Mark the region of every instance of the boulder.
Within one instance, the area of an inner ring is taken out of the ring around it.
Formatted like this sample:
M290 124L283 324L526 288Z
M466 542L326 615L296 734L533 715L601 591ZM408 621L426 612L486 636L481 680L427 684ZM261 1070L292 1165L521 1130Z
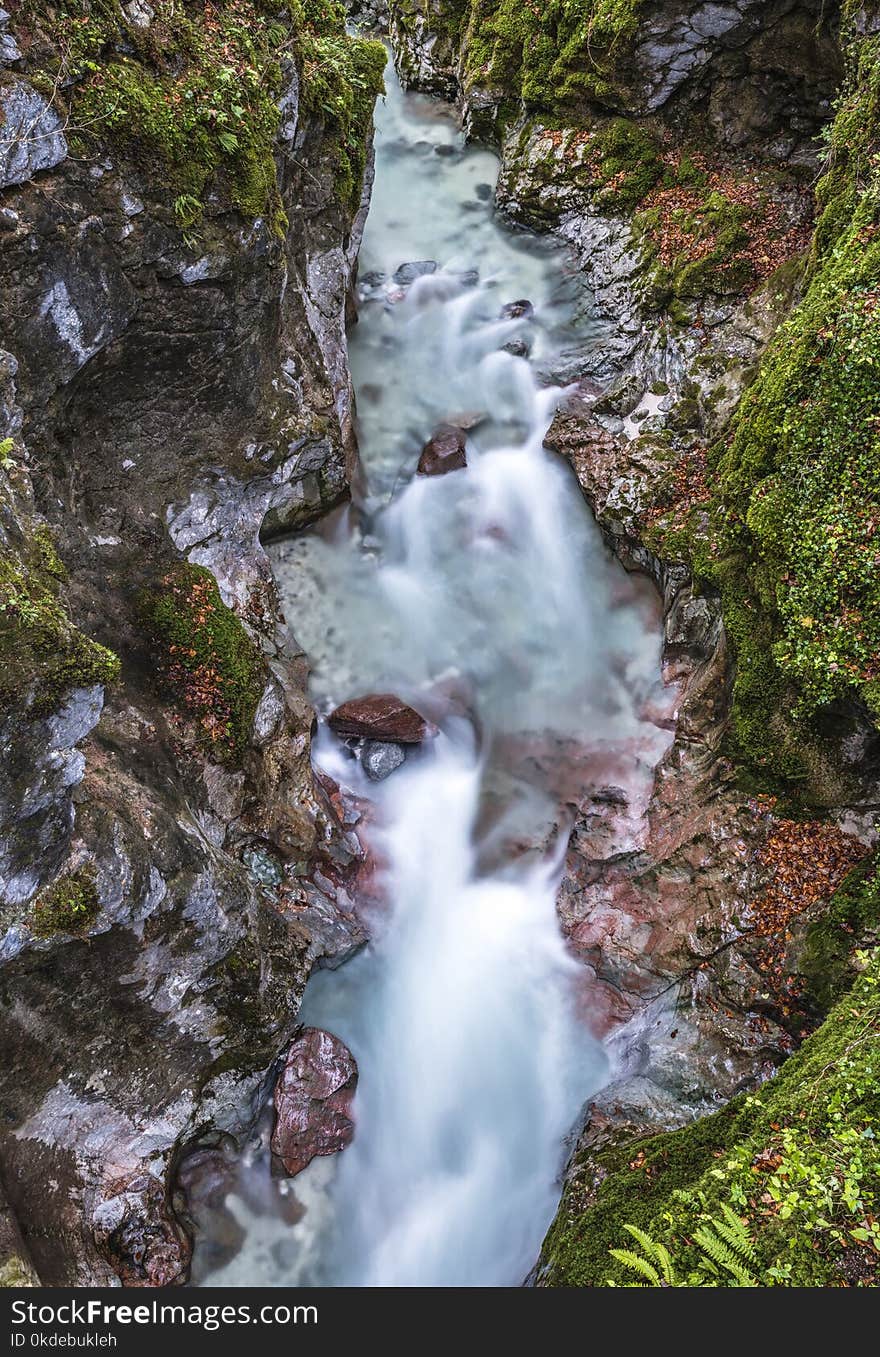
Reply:
M372 694L345 702L332 712L328 719L329 726L338 736L370 739L370 740L403 744L418 744L428 735L429 725L420 714L392 694Z
M466 447L466 436L464 430L454 425L442 425L422 449L417 469L419 474L430 476L442 475L455 470L463 469L467 466Z
M272 1153L280 1160L287 1174L293 1176L302 1171L315 1157L336 1153L351 1143L354 1131L351 1109L358 1077L356 1062L344 1043L328 1032L315 1028L304 1028L292 1044L274 1095L276 1119L271 1141Z

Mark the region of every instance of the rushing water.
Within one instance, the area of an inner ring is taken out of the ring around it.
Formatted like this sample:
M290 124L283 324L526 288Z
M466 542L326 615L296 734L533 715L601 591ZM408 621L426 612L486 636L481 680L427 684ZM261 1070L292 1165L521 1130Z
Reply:
M562 803L609 775L631 782L655 760L664 739L640 714L659 689L659 638L650 599L609 557L568 468L541 446L560 393L545 380L567 348L599 341L565 253L496 224L491 201L498 161L487 151L465 147L448 109L400 91L388 69L389 95L377 116L377 175L361 260L361 317L350 342L365 483L358 513L344 513L332 532L282 543L271 550L290 626L311 659L313 698L320 712L356 694L392 690L434 719L439 733L382 783L369 783L357 761L322 727L314 755L341 784L374 801L372 844L382 871L382 905L369 920L372 942L353 962L310 980L301 1017L342 1037L359 1062L355 1141L343 1155L314 1162L292 1185L305 1214L283 1227L243 1200L231 1203L246 1239L238 1256L207 1278L208 1284L517 1285L529 1271L555 1207L567 1138L586 1099L605 1079L606 1062L578 1003L583 971L567 953L554 908L568 826ZM421 446L444 419L469 424L468 469L437 477L414 476ZM393 278L401 264L435 260L439 269L402 285ZM534 304L534 317L501 318L502 307L523 298ZM530 361L503 348L517 339L531 346Z

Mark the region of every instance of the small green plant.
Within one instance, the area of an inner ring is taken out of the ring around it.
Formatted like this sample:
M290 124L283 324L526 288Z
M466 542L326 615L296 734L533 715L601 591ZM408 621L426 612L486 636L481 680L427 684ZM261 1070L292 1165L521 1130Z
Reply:
M14 465L14 461L11 454L14 448L14 440L8 437L0 440L0 469L7 471L11 469Z
M47 938L59 933L80 934L86 932L99 913L100 907L93 866L88 864L63 876L37 898L32 909L31 924L34 932L38 937Z

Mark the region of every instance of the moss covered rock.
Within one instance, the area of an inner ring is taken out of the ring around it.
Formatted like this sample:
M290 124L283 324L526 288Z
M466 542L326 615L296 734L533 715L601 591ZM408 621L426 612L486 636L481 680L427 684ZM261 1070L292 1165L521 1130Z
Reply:
M116 681L120 672L120 660L110 650L83 634L71 621L63 599L64 568L57 555L47 525L35 517L29 519L23 532L12 516L0 486L0 700L7 706L25 706L34 718L55 711L71 690Z
M279 233L287 223L278 185L275 148L283 124L285 93L301 72L304 107L320 116L327 129L327 150L337 163L340 195L348 202L359 191L374 100L382 88L384 49L377 43L348 37L343 6L334 0L295 0L283 7L266 0L226 0L218 5L197 2L132 11L117 0L18 0L9 0L32 80L62 109L74 149L89 151L106 143L150 173L154 168L166 179L177 224L189 232L201 219L209 194L251 218L267 216Z
M783 776L815 782L816 716L832 702L858 692L869 710L875 710L880 646L880 557L878 553L880 385L876 375L880 359L880 121L880 38L861 36L854 28L861 6L847 4L849 76L829 138L829 164L818 190L819 215L803 300L770 347L756 381L735 415L731 435L710 454L715 489L709 533L701 528L692 538L693 563L722 593L726 623L737 653L734 711L738 744L746 758Z
M141 603L147 633L157 662L162 685L173 698L180 711L195 722L199 744L215 761L234 766L240 762L250 735L256 709L265 684L266 669L259 651L234 613L222 602L214 575L204 567L183 563L163 576L157 588L147 593Z

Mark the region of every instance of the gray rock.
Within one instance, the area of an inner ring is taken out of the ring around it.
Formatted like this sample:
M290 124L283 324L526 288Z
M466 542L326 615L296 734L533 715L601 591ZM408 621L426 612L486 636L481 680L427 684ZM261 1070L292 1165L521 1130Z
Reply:
M13 35L3 32L0 36L0 66L9 66L21 59L21 53Z
M43 97L26 82L20 81L0 92L0 108L2 115L0 126L0 188L22 183L37 173L52 168L62 162L68 154L67 142L61 130L61 120Z
M398 744L387 743L378 741L365 741L361 751L361 764L368 777L374 781L380 781L387 777L403 764L406 756L403 748Z
M433 274L437 271L438 265L436 261L416 261L406 263L400 266L393 275L395 283L402 286L410 284L419 277Z
M130 0L124 6L124 10L131 23L136 27L142 30L147 30L155 16L155 11L147 0Z

